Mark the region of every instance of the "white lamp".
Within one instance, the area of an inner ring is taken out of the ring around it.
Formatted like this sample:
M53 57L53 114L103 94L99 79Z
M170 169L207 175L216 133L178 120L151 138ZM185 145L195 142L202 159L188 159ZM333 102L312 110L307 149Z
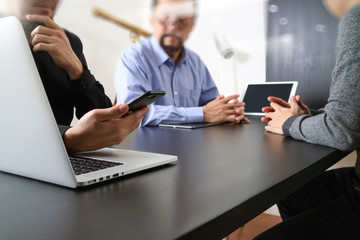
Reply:
M234 56L234 52L233 48L230 47L226 45L226 44L221 37L218 36L218 34L214 34L214 38L215 44L221 56L225 59L229 59L233 57Z

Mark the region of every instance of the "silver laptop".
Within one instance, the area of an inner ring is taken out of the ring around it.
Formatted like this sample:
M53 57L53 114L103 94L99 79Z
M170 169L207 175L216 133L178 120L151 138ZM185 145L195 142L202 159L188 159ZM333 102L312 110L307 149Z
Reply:
M0 170L6 172L52 183L72 188L87 185L176 161L177 156L143 152L105 148L97 151L84 153L72 161L76 162L76 167L72 167L69 157L65 148L50 106L28 44L20 22L14 17L0 18L0 77L3 91L0 95L1 111L0 124L1 128L0 139ZM79 167L83 163L93 163L101 170ZM97 170L92 172L88 170Z
M265 115L261 110L264 106L269 106L269 101L266 99L270 96L277 97L282 99L288 102L290 99L290 97L295 95L298 83L299 82L293 81L289 81L287 82L271 82L248 84L248 85L242 101L246 103L245 110L245 115L265 116Z

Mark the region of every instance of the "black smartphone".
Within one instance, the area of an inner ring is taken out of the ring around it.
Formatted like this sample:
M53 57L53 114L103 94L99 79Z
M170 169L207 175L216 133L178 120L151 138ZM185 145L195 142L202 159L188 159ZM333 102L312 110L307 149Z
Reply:
M165 91L157 90L155 91L148 91L139 97L133 100L132 102L128 103L129 108L129 112L133 112L137 110L145 107L149 105L157 100L166 94L166 92Z

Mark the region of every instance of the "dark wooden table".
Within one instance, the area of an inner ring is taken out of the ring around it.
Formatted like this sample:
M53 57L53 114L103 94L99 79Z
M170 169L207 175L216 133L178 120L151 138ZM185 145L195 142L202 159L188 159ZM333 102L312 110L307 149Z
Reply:
M331 148L306 143L264 132L264 124L257 119L252 119L252 123L235 125L229 124L202 129L190 130L169 129L153 127L147 127L139 129L129 136L126 141L115 147L178 155L178 164L172 164L80 189L73 190L0 172L0 239L7 239L148 239L220 239L226 236L335 163L348 154Z

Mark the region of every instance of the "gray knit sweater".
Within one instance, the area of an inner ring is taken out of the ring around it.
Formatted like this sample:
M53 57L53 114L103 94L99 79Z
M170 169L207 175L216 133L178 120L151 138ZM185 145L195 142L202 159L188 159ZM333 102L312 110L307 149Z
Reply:
M357 155L356 172L358 177L360 177L360 5L357 5L347 12L342 18L339 25L338 36L336 50L336 65L333 71L329 97L328 101L324 108L319 110L313 116L305 115L298 117L293 117L287 120L283 127L284 133L296 139L302 140L311 143L333 147L345 151L350 151L357 150Z

